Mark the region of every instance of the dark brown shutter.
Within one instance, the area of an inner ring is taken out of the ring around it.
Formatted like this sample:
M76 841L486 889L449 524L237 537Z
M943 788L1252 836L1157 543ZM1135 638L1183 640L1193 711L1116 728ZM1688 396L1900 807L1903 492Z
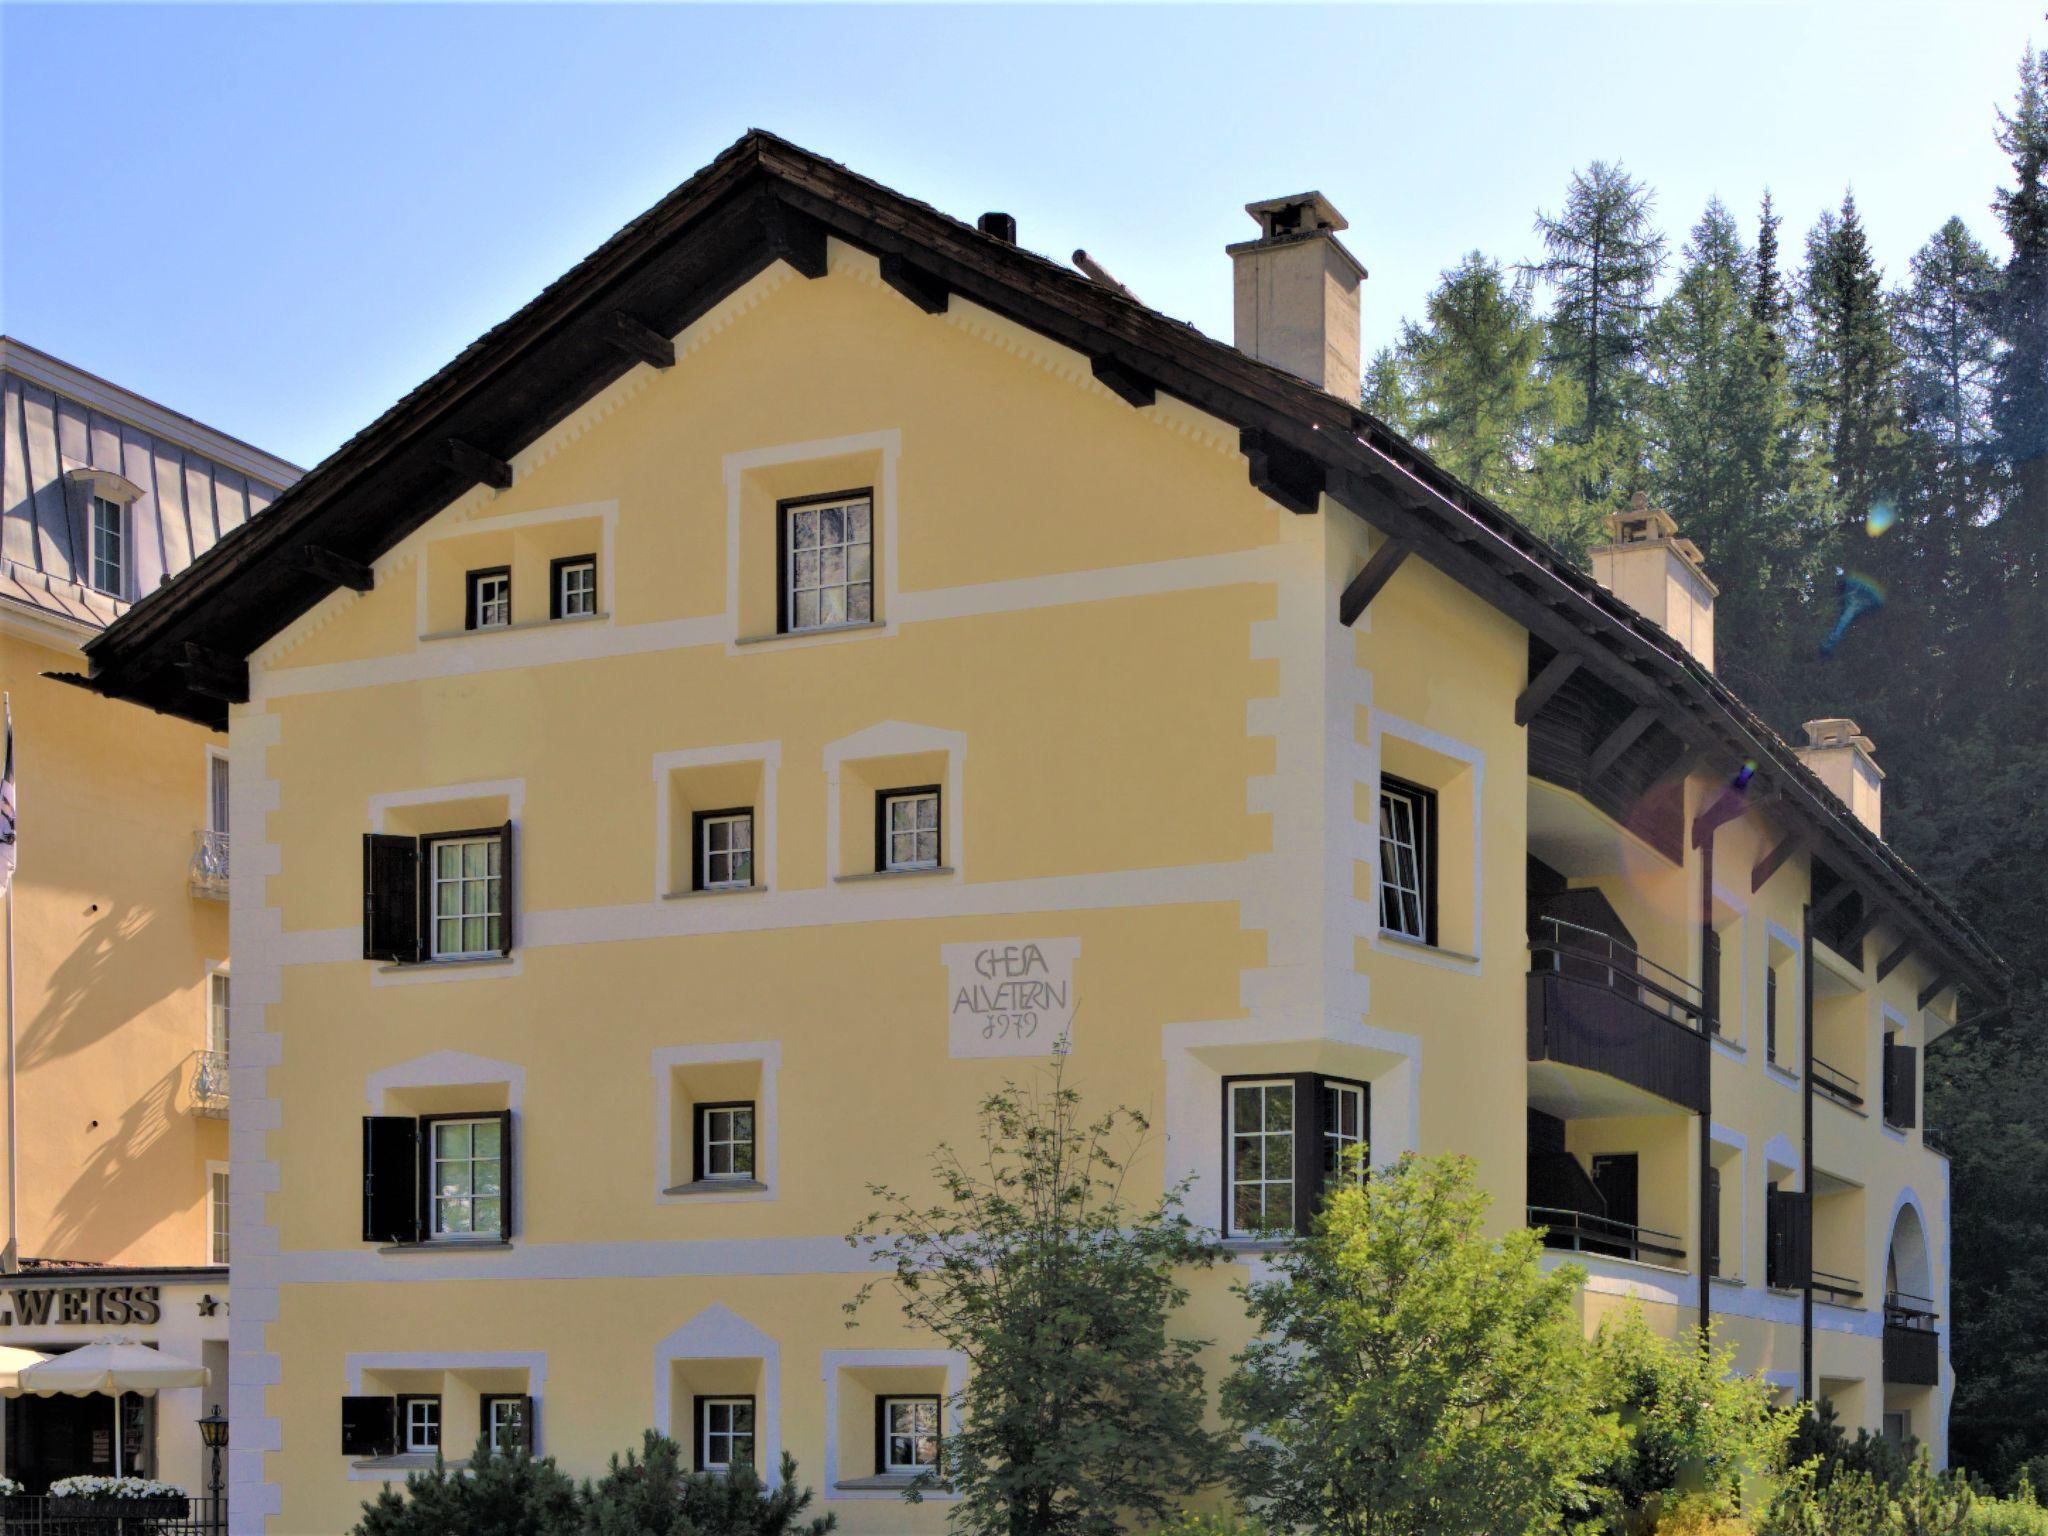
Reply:
M421 955L420 892L420 848L414 837L372 833L364 835L363 958L401 963L415 963Z
M514 823L508 820L499 831L501 841L501 902L502 910L500 955L510 955L514 945L516 881L514 859Z
M1884 1119L1894 1128L1911 1129L1917 1126L1917 1049L1888 1038L1886 1044L1884 1086Z
M888 1399L878 1394L875 1399L875 1445L874 1474L878 1476L883 1475L887 1467L887 1417Z
M1773 1288L1798 1289L1811 1284L1812 1254L1810 1211L1805 1192L1773 1189L1769 1192L1767 1208L1767 1281Z
M1721 1203L1721 1177L1719 1168L1709 1166L1706 1171L1706 1251L1709 1274L1716 1276L1720 1275Z
M418 1123L409 1116L365 1116L363 1122L363 1238L364 1242L401 1243L418 1241L420 1237Z
M705 1400L703 1396L694 1396L693 1401L693 1415L692 1444L690 1464L695 1471L701 1472L705 1470L703 1455L704 1449L704 1430Z
M1709 1033L1717 1035L1722 1034L1720 1024L1721 986L1721 942L1718 932L1705 926L1702 930L1702 1003Z
M535 1419L534 1400L531 1395L520 1395L519 1400L519 1409L520 1444L529 1455L533 1453L535 1446Z
M341 1449L343 1454L358 1457L373 1457L394 1454L396 1447L396 1404L394 1398L387 1396L348 1396L341 1400Z
M515 1189L517 1154L514 1137L514 1113L509 1109L497 1113L501 1134L500 1146L501 1184L501 1237L510 1240L514 1233Z
M1319 1207L1322 1184L1322 1103L1319 1079L1313 1074L1297 1074L1292 1078L1293 1228L1296 1232L1306 1234L1311 1230Z

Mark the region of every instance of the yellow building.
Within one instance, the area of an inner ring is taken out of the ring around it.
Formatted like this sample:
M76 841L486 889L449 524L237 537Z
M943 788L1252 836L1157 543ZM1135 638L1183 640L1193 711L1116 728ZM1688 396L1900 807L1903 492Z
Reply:
M969 227L770 136L752 133L312 471L259 520L88 647L93 687L230 732L238 845L231 905L236 974L233 1525L240 1531L339 1531L377 1485L487 1429L588 1474L653 1424L713 1465L792 1452L847 1531L939 1531L945 1499L906 1507L898 1490L963 1363L881 1312L842 1327L862 1261L842 1240L877 1182L916 1188L934 1142L969 1135L979 1098L1071 1037L1072 1073L1092 1102L1143 1106L1163 1128L1142 1177L1192 1181L1193 1209L1256 1262L1261 1224L1305 1211L1332 1148L1472 1153L1503 1225L1534 1218L1590 1269L1588 1322L1630 1295L1670 1327L1710 1314L1785 1391L1827 1395L1850 1422L1944 1440L1947 1169L1916 1129L1917 1050L1951 1021L1956 986L1997 994L2001 963L1878 839L1875 759L1845 721L1789 748L1713 678L1710 582L1666 519L1639 508L1588 580L1356 409L1360 268L1319 195L1252 204L1258 235L1235 247L1235 349L1023 248L1001 214ZM1222 1272L1199 1281L1191 1324L1233 1348L1246 1328Z
M50 675L79 671L83 646L113 620L269 504L299 472L291 465L15 340L0 337L0 678L13 712L20 819L19 862L6 900L13 941L13 1067L9 1227L0 1251L0 1344L54 1350L123 1332L215 1366L225 1406L226 1308L227 1277L229 1160L227 1058L229 968L227 739L216 730L173 717L108 706ZM114 1471L110 1398L0 1401L5 1430L0 1470L37 1491L52 1475ZM202 1394L196 1389L128 1401L127 1466L202 1489L197 1431Z

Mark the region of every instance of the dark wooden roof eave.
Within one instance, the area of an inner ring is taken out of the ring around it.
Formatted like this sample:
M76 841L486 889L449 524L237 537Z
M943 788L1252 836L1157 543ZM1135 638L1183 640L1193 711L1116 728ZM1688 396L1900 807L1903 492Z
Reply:
M937 284L1250 431L1311 467L1334 502L1417 546L1419 554L1551 643L1589 660L1606 683L1659 716L1685 744L1735 762L1754 758L1803 827L1843 851L1864 880L1905 886L1922 940L2001 992L2004 964L1897 856L1858 825L1772 730L1658 630L1364 411L1023 249L1008 244L772 136L750 133L359 433L274 504L87 645L96 689L221 728L226 706L186 689L171 659L200 637L209 649L246 655L319 600L332 585L279 554L315 542L367 564L466 488L444 465L439 476L393 473L406 457L454 435L507 459L637 361L616 348L617 312L633 312L634 277L663 257L684 270L688 302L639 317L672 335L774 259L774 232L762 218L763 198L865 250L914 265L920 284ZM530 378L554 350L574 357L578 328L591 335L579 354L605 361L568 369L551 392L537 392Z

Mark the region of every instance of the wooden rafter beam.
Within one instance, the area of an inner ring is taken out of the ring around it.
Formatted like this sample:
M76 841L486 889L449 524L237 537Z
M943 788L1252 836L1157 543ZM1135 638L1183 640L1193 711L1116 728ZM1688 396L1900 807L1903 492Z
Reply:
M1658 719L1658 711L1644 704L1636 708L1600 744L1589 757L1585 779L1590 784L1602 779L1619 759Z
M674 342L624 310L613 310L607 320L605 338L608 343L628 355L658 369L667 369L674 366L676 360Z
M1255 427L1240 430L1240 450L1248 461L1250 479L1254 488L1289 510L1302 515L1316 514L1325 479L1323 467L1313 457L1288 447L1270 434Z
M1881 984L1902 963L1914 949L1914 943L1910 938L1902 941L1880 960L1875 975L1876 981Z
M804 277L815 279L825 277L827 270L827 236L824 224L777 199L769 198L762 205L762 221L765 240L772 255L785 261Z
M1944 972L1939 974L1918 994L1917 1005L1920 1009L1926 1009L1944 992L1953 984L1953 977L1951 973Z
M1751 884L1752 894L1759 892L1765 884L1803 844L1804 840L1800 834L1792 833L1785 836L1758 861L1751 871Z
M1383 539L1378 548L1346 587L1340 598L1339 616L1342 626L1351 628L1412 552L1414 547L1403 540L1390 536Z
M1864 914L1857 924L1843 936L1842 947L1853 954L1868 936L1883 915L1883 909L1875 902L1866 902Z
M371 566L316 544L307 544L300 547L297 559L300 568L321 579L357 592L367 592L373 589L374 577Z
M1846 881L1839 884L1822 900L1811 907L1810 916L1813 923L1817 924L1830 915L1857 894L1855 887Z
M205 648L194 642L185 642L183 649L183 658L176 664L191 692L233 704L247 703L249 695L247 665L245 659Z
M1514 716L1517 726L1527 726L1543 708L1582 666L1582 659L1571 652L1558 651L1521 693L1515 703Z
M949 306L950 294L946 284L935 275L896 253L884 253L879 258L879 273L884 283L927 314L944 314Z
M1112 358L1098 355L1090 359L1093 376L1107 388L1134 407L1152 406L1156 399L1156 386L1150 379Z
M509 489L513 482L513 471L509 463L461 439L449 438L442 443L440 456L444 464L470 479L500 490Z

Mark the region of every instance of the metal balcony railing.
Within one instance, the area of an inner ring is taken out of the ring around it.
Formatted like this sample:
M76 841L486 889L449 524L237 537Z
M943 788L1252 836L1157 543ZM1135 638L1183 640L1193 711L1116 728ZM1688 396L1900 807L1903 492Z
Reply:
M1931 1332L1935 1329L1938 1317L1933 1299L1893 1290L1883 1300L1886 1326Z
M1810 1272L1812 1289L1825 1300L1833 1304L1843 1306L1859 1306L1863 1299L1860 1281L1814 1268Z
M1686 1259L1681 1236L1625 1222L1594 1213L1543 1206L1527 1207L1527 1224L1543 1233L1546 1247L1681 1267Z
M1702 988L1648 958L1623 941L1602 931L1552 917L1541 917L1536 920L1529 940L1532 970L1548 971L1594 982L1637 1002L1640 1006L1695 1031L1708 1032L1710 1025Z
M225 832L198 829L193 835L193 851L189 868L189 888L193 896L207 899L226 900L229 892L229 835Z
M1531 936L1527 1057L1531 1062L1552 1062L1613 1077L1695 1114L1705 1108L1710 1064L1707 1010L1699 989L1606 933L1553 918L1542 918Z
M1884 1306L1884 1328L1882 1352L1883 1378L1887 1383L1910 1386L1938 1386L1940 1378L1940 1341L1934 1302L1928 1298L1895 1291L1886 1295Z
M165 1499L116 1500L94 1499L55 1499L37 1494L0 1498L0 1536L216 1536L226 1530L226 1500L181 1496Z
M202 1050L195 1053L192 1081L193 1112L203 1115L225 1118L229 1107L229 1058L226 1052Z
M1814 1087L1848 1107L1860 1109L1864 1104L1859 1081L1816 1056L1812 1060Z

